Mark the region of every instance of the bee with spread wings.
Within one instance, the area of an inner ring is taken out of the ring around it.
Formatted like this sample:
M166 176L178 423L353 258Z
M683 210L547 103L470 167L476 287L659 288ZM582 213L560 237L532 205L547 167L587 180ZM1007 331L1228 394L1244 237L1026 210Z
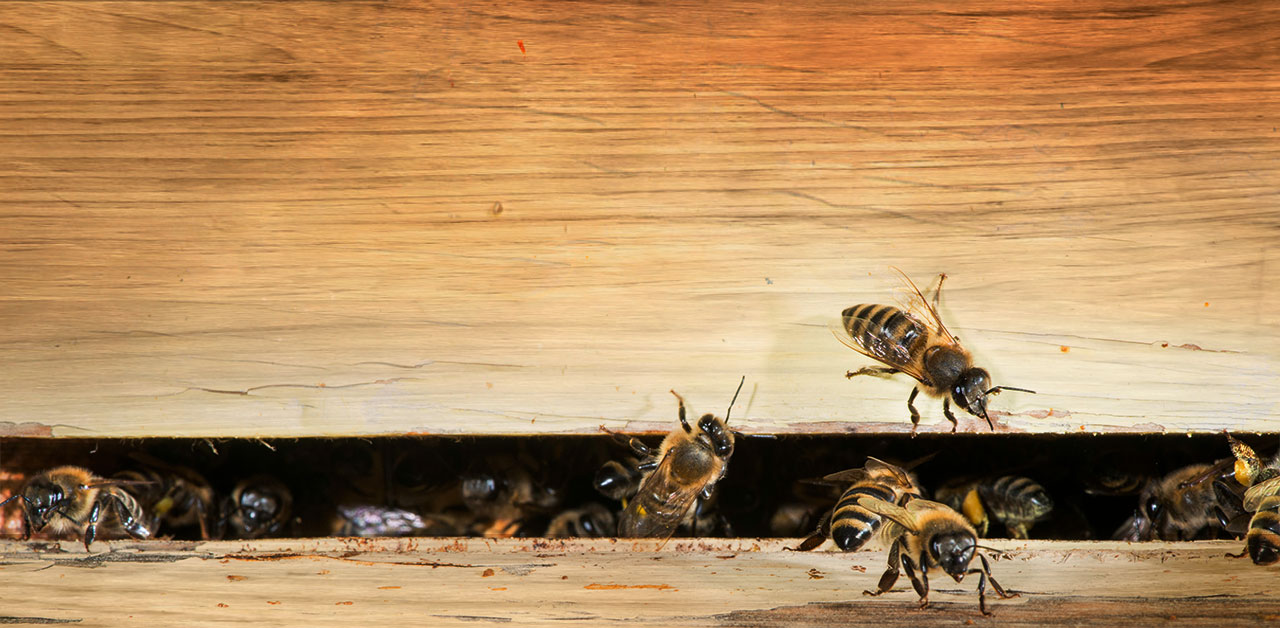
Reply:
M937 311L937 304L945 274L940 275L930 303L905 273L895 268L905 281L908 289L907 309L881 304L858 304L842 311L842 328L833 332L843 344L886 365L882 367L866 367L846 373L847 378L863 375L891 375L904 372L918 381L907 401L915 434L920 416L913 403L921 389L931 396L943 397L943 411L955 433L958 423L950 408L951 401L964 410L988 422L989 427L995 429L986 409L987 397L1005 390L1034 391L1006 386L991 386L989 372L973 365L972 356L946 328Z

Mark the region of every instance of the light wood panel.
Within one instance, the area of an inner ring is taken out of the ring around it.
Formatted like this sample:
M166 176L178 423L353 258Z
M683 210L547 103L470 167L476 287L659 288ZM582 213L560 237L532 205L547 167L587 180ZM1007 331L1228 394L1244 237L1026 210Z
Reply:
M585 433L599 429L668 430L674 419L673 387L698 411L722 411L742 374L749 392L734 421L750 432L906 431L908 381L845 381L844 371L870 363L835 342L824 325L850 304L891 299L894 264L920 281L950 273L943 315L998 382L1038 390L1040 395L1006 394L992 404L1006 432L1279 430L1280 259L1278 9L1272 2L1050 2L865 2L636 4L626 3L6 3L0 11L0 137L0 436L280 436L418 433ZM922 399L923 430L947 430L938 402Z
M109 551L87 555L72 542L53 549L0 541L0 578L6 597L0 620L93 626L251 623L255 625L342 625L383 623L562 625L567 622L677 626L844 625L967 625L981 621L974 579L957 584L937 573L931 580L931 609L917 610L917 597L904 576L892 592L873 600L860 592L875 586L886 563L883 551L790 553L784 541L674 539L656 552L657 542L632 540L469 540L424 538L400 540L324 539L193 544L112 542ZM999 625L1148 625L1177 619L1179 626L1265 625L1280 616L1280 598L1275 595L1275 570L1223 557L1239 544L1224 542L1130 545L1122 543L990 542L1010 552L991 566L998 580L1021 597L987 600ZM73 591L50 602L48 590Z

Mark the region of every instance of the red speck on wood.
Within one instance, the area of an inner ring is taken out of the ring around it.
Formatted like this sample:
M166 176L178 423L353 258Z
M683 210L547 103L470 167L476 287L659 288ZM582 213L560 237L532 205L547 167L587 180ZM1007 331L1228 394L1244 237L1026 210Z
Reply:
M342 601L344 602L339 602L334 605L352 605L355 603L352 601Z
M488 568L483 571L482 575L481 573L482 577L490 577L495 575L495 571L492 568Z
M223 603L218 603L217 606L219 608L226 608L229 606Z
M523 42L523 40L517 40L517 44L522 54L527 56L527 54L525 46Z
M1070 351L1070 347L1068 346L1062 345L1064 346L1060 346L1060 351L1064 353L1068 353Z
M227 575L226 577L228 580L233 582L246 580L247 578L246 576L234 575Z

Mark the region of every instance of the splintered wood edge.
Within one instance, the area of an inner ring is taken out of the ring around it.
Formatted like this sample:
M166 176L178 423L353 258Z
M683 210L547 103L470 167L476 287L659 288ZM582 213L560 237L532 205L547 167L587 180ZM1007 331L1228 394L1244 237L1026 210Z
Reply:
M799 539L642 539L316 538L312 539L204 542L120 541L97 543L89 553L76 541L36 542L0 541L0 586L6 591L2 621L108 624L130 619L195 622L252 621L256 624L351 622L355 611L363 623L424 615L441 624L518 623L525 625L562 625L566 621L591 621L593 625L640 621L665 625L907 625L943 621L966 625L983 619L977 608L975 575L958 584L935 571L931 580L930 609L921 610L905 576L886 594L872 599L860 591L874 587L885 567L885 552L789 552ZM1056 623L1122 625L1177 618L1198 625L1280 620L1280 598L1274 593L1277 570L1224 556L1241 549L1242 542L1212 541L1176 543L1074 542L989 540L992 574L1019 597L1000 599L988 588L988 606L1002 624ZM50 588L77 592L56 605L50 603Z

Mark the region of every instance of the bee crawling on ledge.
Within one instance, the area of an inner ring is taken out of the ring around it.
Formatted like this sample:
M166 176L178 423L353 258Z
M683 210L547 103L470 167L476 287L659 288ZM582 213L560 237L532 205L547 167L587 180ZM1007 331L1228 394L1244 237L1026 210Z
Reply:
M684 400L678 393L671 391L678 401L679 427L669 433L658 448L652 450L638 439L626 437L601 428L629 446L641 459L636 468L639 476L629 481L614 475L627 470L617 463L608 464L597 477L597 488L607 495L614 493L625 496L629 485L638 487L620 515L617 533L623 537L671 537L682 523L695 518L695 503L712 501L716 485L726 472L728 462L734 451L735 434L728 426L729 414L746 377L740 383L723 420L709 413L699 418L695 429L686 419Z
M913 425L911 432L914 437L921 417L913 403L921 390L932 396L943 398L943 412L955 432L959 422L950 409L950 402L973 415L986 420L990 428L995 429L987 410L987 397L1005 390L1035 393L1031 390L1006 386L991 386L989 373L984 369L974 366L972 356L946 328L936 310L945 273L940 275L930 303L912 281L896 267L909 289L908 304L905 310L891 305L861 304L846 308L842 313L842 330L831 330L843 344L886 365L882 367L866 367L845 373L847 378L863 375L890 375L904 372L919 382L908 396L907 404Z
M873 497L861 497L857 505L893 521L885 536L893 540L888 555L888 568L882 576L876 591L864 591L865 595L876 596L889 592L899 577L899 562L911 581L913 587L920 596L920 608L927 608L929 590L928 571L937 566L959 584L967 574L979 575L978 592L982 615L990 615L985 606L985 593L988 580L997 594L1004 599L1020 596L1015 592L1006 592L991 574L988 558L977 552L976 532L966 519L945 504L921 499L910 500L904 507ZM975 555L981 561L981 568L969 568Z
M119 536L120 531L135 538L144 539L152 536L152 531L147 525L147 517L137 500L123 488L131 482L101 478L84 468L73 466L63 466L49 469L31 478L19 492L0 503L0 508L18 499L22 507L24 526L23 540L29 539L33 532L47 531L55 536L73 532L82 537L86 551L97 537L101 527L109 536Z

